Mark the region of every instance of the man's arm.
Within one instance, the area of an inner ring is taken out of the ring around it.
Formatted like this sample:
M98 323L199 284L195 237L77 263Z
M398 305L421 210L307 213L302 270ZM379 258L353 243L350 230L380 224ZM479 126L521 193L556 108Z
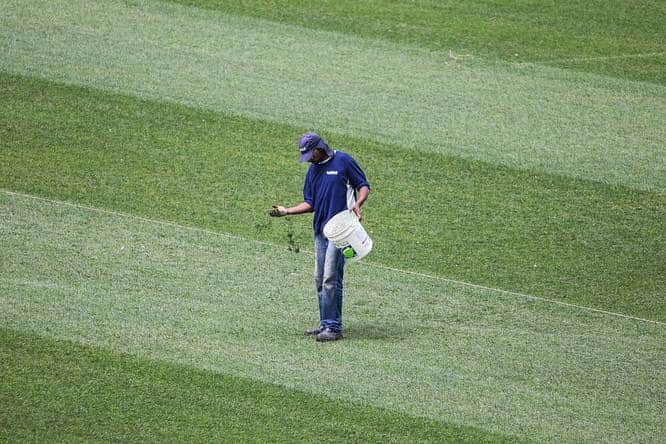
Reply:
M367 198L370 190L368 186L362 186L358 191L356 199L356 203L353 209L352 209L358 217L362 221L362 216L361 207Z
M270 216L277 217L307 213L312 212L313 208L308 202L304 202L292 207L286 207L277 205L273 205L272 210L269 212Z

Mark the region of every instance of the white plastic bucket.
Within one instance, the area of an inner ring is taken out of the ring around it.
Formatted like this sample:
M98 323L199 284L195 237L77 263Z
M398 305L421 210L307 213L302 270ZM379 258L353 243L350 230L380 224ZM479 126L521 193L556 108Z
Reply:
M336 215L327 222L323 229L323 233L329 240L334 242L337 248L341 250L346 260L354 261L358 261L365 257L371 250L374 243L362 226L358 218L354 212L349 210L344 210Z

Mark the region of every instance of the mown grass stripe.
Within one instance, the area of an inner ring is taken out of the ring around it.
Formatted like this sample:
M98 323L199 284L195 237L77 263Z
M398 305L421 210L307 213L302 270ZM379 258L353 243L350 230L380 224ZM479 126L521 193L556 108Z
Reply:
M444 277L386 266L378 263L364 262L360 266L368 266L393 272L413 275L428 279L435 280L492 292L497 292L517 297L540 301L551 304L557 304L572 308L599 313L606 315L666 326L664 322L627 315L564 302L537 296L474 284ZM59 201L43 197L1 189L0 192L13 196L38 200L57 205L71 206L71 207L110 215L123 217L179 229L199 231L210 235L226 237L276 248L283 247L277 244L248 238L234 234L210 230L198 227L182 225L174 222L151 219L131 214L83 205L71 202ZM299 248L304 253L313 253L311 249Z
M575 0L521 2L485 0L450 0L444 3L425 0L394 1L370 0L321 0L315 3L294 0L281 2L280 8L261 0L171 0L177 3L288 23L313 29L350 33L364 37L380 38L401 43L409 43L436 50L451 50L455 53L467 53L483 58L498 58L512 62L553 63L574 57L613 57L623 54L654 54L655 58L644 63L634 63L630 60L620 59L613 64L590 63L577 67L586 71L611 76L666 83L666 72L663 68L666 58L663 52L663 42L666 36L662 23L666 20L666 9L662 3L651 0L639 0L628 3L621 0L594 0L583 2Z
M282 249L242 240L0 193L0 216L5 258L0 264L0 305L5 327L239 377L268 382L345 401L362 402L388 410L545 442L579 441L654 442L664 434L660 413L666 396L662 382L666 376L666 330L661 325L642 323L511 297L505 294L383 270L347 268L346 340L333 344L318 344L301 333L316 320L316 305L311 282L311 258Z
M95 441L164 442L339 442L515 442L518 438L510 438L476 429L400 414L359 403L347 402L251 380L136 357L60 340L46 339L33 334L0 328L0 413L0 440L11 442Z
M581 57L561 59L550 61L548 63L558 63L581 62L593 61L606 60L625 59L638 58L652 58L664 56L666 55L666 52L655 52L651 53L624 54L605 56L585 57ZM538 61L533 61L529 62L515 62L516 64L527 63L539 63ZM546 61L542 61L541 63L547 63Z
M367 205L366 227L377 241L370 262L445 277L663 322L666 318L664 254L662 234L666 229L666 203L664 195L532 173L443 156L421 156L398 146L377 144L363 139L350 139L323 133L335 147L347 149L356 156L370 175L374 191ZM0 120L0 187L191 226L195 226L285 245L290 234L298 247L310 246L312 237L309 217L275 221L265 214L272 204L299 201L304 171L294 160L296 139L303 129L179 106L0 74L4 90Z
M0 43L4 49L0 70L188 105L309 128L323 128L338 134L397 144L416 151L443 153L505 165L663 192L666 188L662 141L666 139L664 125L666 88L659 85L618 80L549 68L478 61L462 63L452 61L448 55L410 46L287 25L154 1L125 2L107 1L91 5L86 0L59 2L33 0L9 3L1 20Z
M542 297L485 286L467 282L458 281L453 279L407 270L403 270L379 264L370 263L367 265L383 269L408 274L412 274L424 278L438 280L466 286L477 289L503 293L512 296L545 302L551 304L555 304L577 309L594 312L614 317L618 317L642 322L646 322L666 326L665 322L637 317L579 305Z

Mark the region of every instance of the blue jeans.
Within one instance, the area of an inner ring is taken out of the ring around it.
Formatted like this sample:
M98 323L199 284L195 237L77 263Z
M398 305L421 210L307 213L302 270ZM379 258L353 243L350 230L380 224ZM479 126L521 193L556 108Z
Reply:
M343 329L342 322L343 288L343 280L345 259L341 251L322 234L315 234L314 240L315 258L315 283L318 296L320 319L320 325L324 328L329 328L336 332L342 333Z

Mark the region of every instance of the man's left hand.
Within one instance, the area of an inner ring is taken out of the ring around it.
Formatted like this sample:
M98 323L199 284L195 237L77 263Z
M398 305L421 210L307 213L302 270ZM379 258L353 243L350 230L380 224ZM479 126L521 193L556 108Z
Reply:
M360 221L362 220L362 216L361 207L357 204L352 208L351 212L352 211L355 213L359 220Z

